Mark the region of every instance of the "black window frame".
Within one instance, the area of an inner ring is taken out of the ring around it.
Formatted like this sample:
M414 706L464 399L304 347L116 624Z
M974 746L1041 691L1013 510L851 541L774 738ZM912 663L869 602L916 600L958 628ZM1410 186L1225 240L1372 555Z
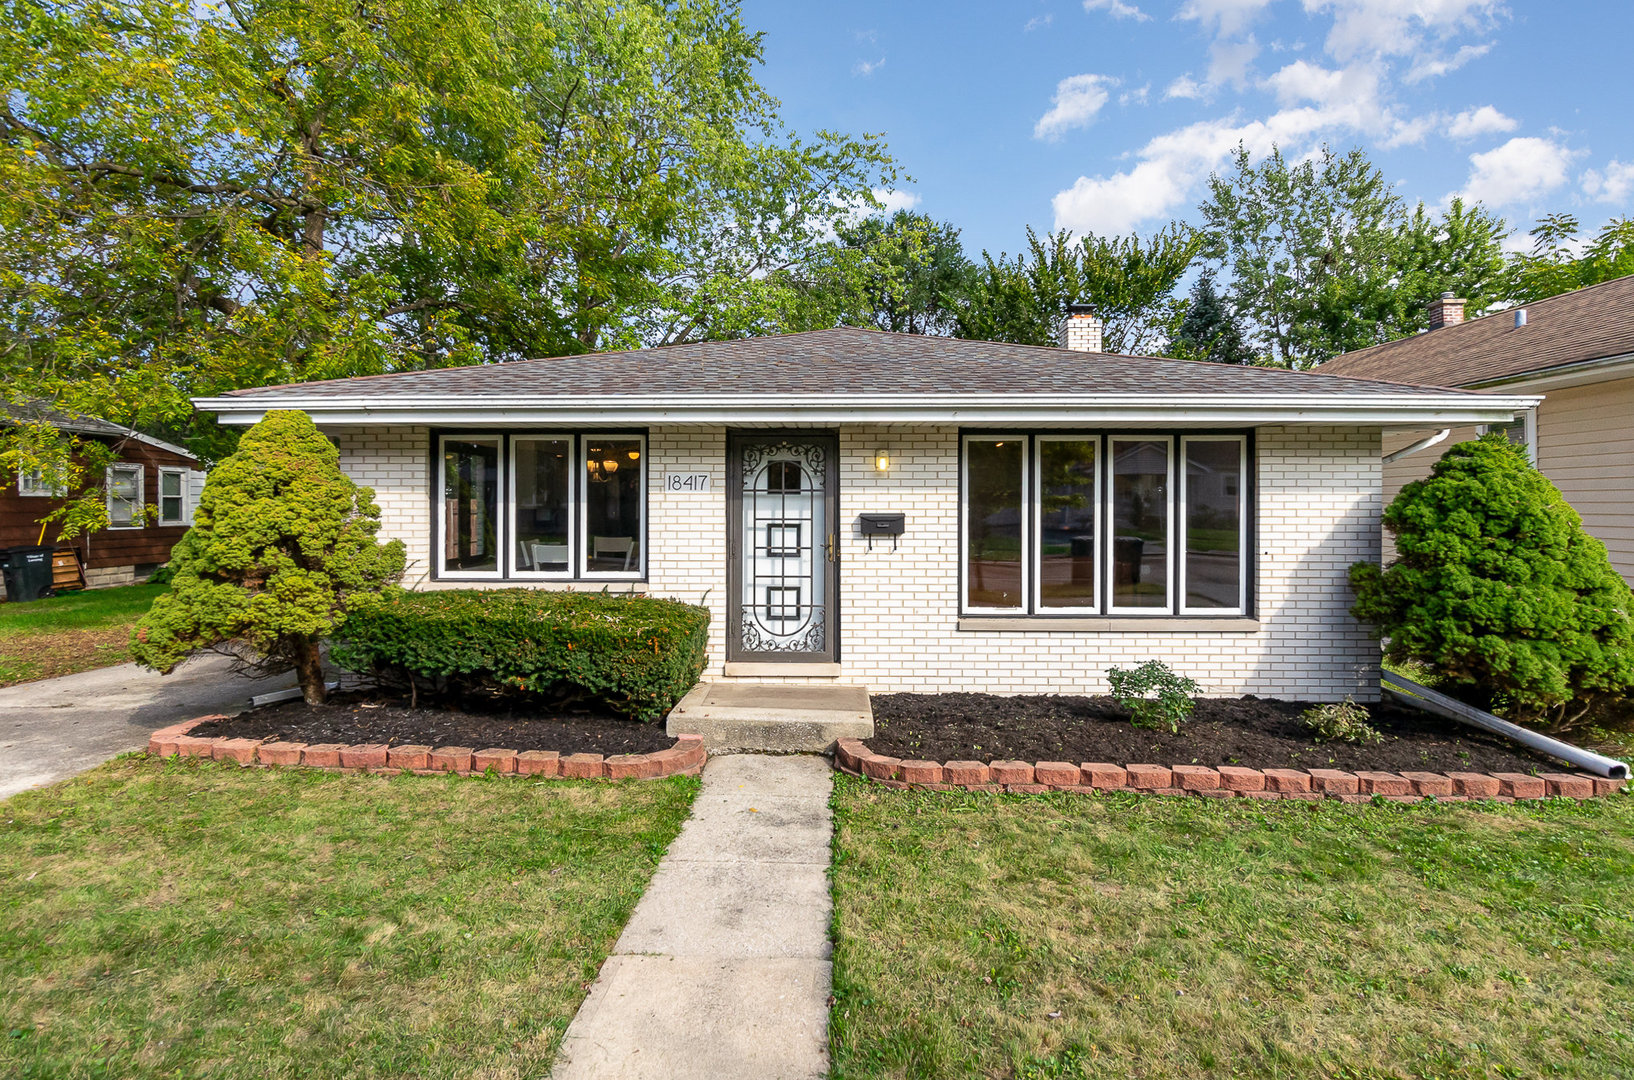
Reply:
M1245 619L1257 618L1258 461L1255 428L1025 428L985 427L959 429L957 445L957 545L954 571L957 576L958 617L962 620L1037 620L1058 623L1075 621ZM1171 542L1167 546L1168 597L1165 606L1146 609L1114 608L1111 600L1112 486L1112 441L1161 437L1168 440L1170 477L1168 503ZM1186 505L1184 439L1242 439L1243 449L1240 585L1241 608L1204 609L1187 607L1185 593ZM1040 560L1036 553L1043 509L1038 489L1040 472L1038 445L1041 439L1096 440L1097 499L1095 549L1096 603L1093 609L1044 607L1039 591ZM1015 608L972 607L967 603L968 567L967 443L971 439L1024 439L1023 492L1022 604Z
M454 583L547 586L554 584L586 583L646 585L648 578L652 480L649 429L634 425L617 427L565 428L504 428L482 427L438 428L429 429L428 486L430 554L428 564L430 580ZM497 514L500 522L497 571L466 571L442 569L443 522L441 509L443 486L443 445L446 440L495 440L499 441ZM519 570L516 550L515 441L520 440L565 440L570 443L569 570L540 572ZM586 446L589 441L613 438L639 438L640 512L637 565L630 571L588 571L589 528L584 492L587 481L584 475Z

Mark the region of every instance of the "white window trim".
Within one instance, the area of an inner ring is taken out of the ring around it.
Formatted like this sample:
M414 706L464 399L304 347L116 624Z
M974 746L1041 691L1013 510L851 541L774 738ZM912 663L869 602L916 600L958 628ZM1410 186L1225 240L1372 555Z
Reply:
M572 432L531 432L511 436L509 441L508 467L509 477L505 485L506 501L502 509L504 529L512 536L506 549L513 578L524 580L573 580L577 563L578 530L571 525L575 518L579 487L579 440ZM551 442L564 440L567 444L567 512L569 523L567 540L568 556L565 569L560 571L525 570L514 564L519 543L517 521L519 506L517 487L517 445L523 442Z
M1175 565L1178 560L1175 543L1177 532L1176 448L1174 435L1133 432L1107 434L1105 451L1107 483L1106 499L1109 510L1108 514L1106 543L1109 551L1115 550L1115 515L1112 511L1112 502L1115 498L1115 479L1116 455L1114 449L1117 442L1162 442L1166 448L1167 469L1165 485L1166 495L1166 594L1163 605L1126 606L1120 607L1114 603L1116 593L1112 579L1116 563L1115 559L1108 559L1104 581L1106 611L1113 615L1173 616L1177 610Z
M190 519L189 492L190 481L189 470L185 468L164 467L159 469L158 508L159 514L157 525L164 526L187 525ZM180 516L176 519L167 519L163 517L165 500L164 487L164 478L168 475L176 475L179 479L179 498L181 506Z
M1027 615L1026 586L1030 573L1030 557L1031 523L1035 513L1031 510L1032 440L1027 434L970 434L962 437L960 451L959 527L957 569L959 576L959 608L961 614L986 615L998 614ZM1020 567L1023 581L1022 602L1010 607L974 606L968 601L969 569L969 516L970 512L968 447L973 442L997 443L1019 439L1022 447L1020 508Z
M19 472L17 480L17 492L19 497L34 498L64 498L61 488L44 486L42 469L33 469Z
M1175 514L1180 530L1181 542L1176 551L1179 613L1184 616L1198 615L1227 617L1245 615L1247 602L1248 536L1248 471L1247 437L1240 435L1181 436L1180 449L1175 464L1180 484ZM1239 447L1239 477L1237 497L1238 517L1238 603L1233 608L1195 608L1187 605L1188 588L1187 569L1189 510L1187 447L1194 442L1237 442Z
M577 579L590 581L611 580L644 580L646 572L648 549L647 538L648 458L646 437L637 433L596 432L578 434L577 466L581 479L573 482L588 487L588 444L595 440L635 440L638 445L640 478L639 520L635 566L630 571L591 571L589 567L592 546L588 517L588 498L578 499L576 505L578 532L583 541L578 545L577 560L570 564L577 572ZM574 492L582 490L575 485Z
M436 506L435 559L438 578L444 580L496 580L504 578L505 554L509 543L504 485L501 483L496 508L496 569L489 571L450 569L446 567L447 527L447 483L446 472L448 443L493 443L496 450L496 463L503 463L505 440L501 434L492 432L439 435L434 495Z
M1041 448L1033 454L1032 489L1039 494L1025 517L1033 517L1037 523L1034 533L1037 539L1035 571L1032 575L1032 617L1095 615L1100 613L1103 600L1103 549L1105 545L1102 478L1105 449L1104 440L1101 435L1042 434L1035 437L1033 445ZM1043 580L1044 562L1042 548L1043 486L1041 445L1046 442L1088 442L1094 445L1093 490L1093 581L1095 585L1095 604L1088 606L1045 606L1043 596Z
M145 525L145 466L140 464L116 463L108 466L105 475L105 507L109 520L109 531L131 531L143 529ZM135 472L135 496L131 523L122 525L113 523L113 478L115 473L120 471Z

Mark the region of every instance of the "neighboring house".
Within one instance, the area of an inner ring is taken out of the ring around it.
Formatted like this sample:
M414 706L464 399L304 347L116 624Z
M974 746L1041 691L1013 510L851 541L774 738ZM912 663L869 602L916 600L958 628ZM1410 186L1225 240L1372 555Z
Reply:
M104 481L109 527L61 543L55 522L42 532L41 520L65 502L38 474L0 476L0 548L42 544L74 547L90 587L107 587L143 581L169 558L171 549L189 527L205 475L199 460L180 447L97 418L47 412L42 415L57 428L116 448L117 460L108 467ZM22 414L13 409L0 417L0 422Z
M1215 694L1325 699L1378 697L1379 646L1349 614L1348 567L1378 557L1383 429L1506 422L1535 401L1281 371L1096 353L1098 321L1081 308L1061 328L1066 348L1040 348L841 328L800 334L242 390L195 403L230 424L252 424L271 409L304 409L339 445L345 470L377 493L385 535L408 544L410 586L626 589L706 604L713 614L707 678L864 684L878 691L1105 692L1107 668L1161 658Z
M1447 295L1431 305L1431 331L1338 357L1319 367L1322 374L1434 384L1499 395L1538 394L1543 403L1504 426L1510 437L1528 447L1535 463L1582 516L1586 530L1606 544L1615 568L1634 583L1634 279L1633 275L1464 322L1463 301ZM1456 424L1438 443L1385 464L1384 497L1391 500L1407 482L1424 477L1448 446L1479 436L1481 427ZM1444 425L1389 432L1385 441L1386 457L1441 433Z

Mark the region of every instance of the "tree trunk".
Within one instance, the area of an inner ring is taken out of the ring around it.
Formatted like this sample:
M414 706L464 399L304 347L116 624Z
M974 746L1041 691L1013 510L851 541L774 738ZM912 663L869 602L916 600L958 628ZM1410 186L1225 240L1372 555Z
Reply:
M304 639L297 648L295 658L295 668L305 703L310 706L324 705L327 691L322 667L320 647L317 638Z

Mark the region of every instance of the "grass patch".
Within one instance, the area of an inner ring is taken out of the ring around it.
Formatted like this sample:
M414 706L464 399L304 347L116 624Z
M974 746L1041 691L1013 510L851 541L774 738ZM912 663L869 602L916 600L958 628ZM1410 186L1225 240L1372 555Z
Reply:
M1146 797L893 792L838 776L835 797L835 996L830 1031L835 1077L1312 1077L1351 1078L1628 1077L1634 1069L1634 797L1494 807L1258 803Z
M25 603L0 602L0 686L63 675L124 662L129 659L129 635L134 625L167 586L143 584L106 589L85 590Z
M564 1031L666 848L687 815L699 782L691 778L625 783L335 775L315 770L252 770L194 760L160 762L137 753L45 790L20 794L0 805L0 1073L21 1077L505 1077L545 1075Z

